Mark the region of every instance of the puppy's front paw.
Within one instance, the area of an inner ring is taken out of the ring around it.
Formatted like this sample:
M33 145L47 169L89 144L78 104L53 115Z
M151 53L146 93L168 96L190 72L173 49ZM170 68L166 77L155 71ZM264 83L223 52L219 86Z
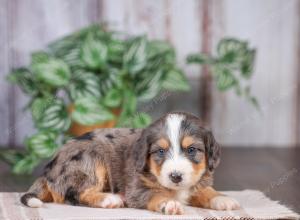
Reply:
M99 204L100 207L103 208L119 208L124 207L124 203L121 197L122 196L120 196L116 194L112 194L108 193Z
M210 207L211 209L220 210L232 210L239 209L240 207L239 202L234 199L230 197L224 196L217 196L213 198L212 198L210 202Z
M164 202L160 205L160 209L163 214L170 215L181 215L185 212L184 211L182 204L179 202L174 200L171 200Z

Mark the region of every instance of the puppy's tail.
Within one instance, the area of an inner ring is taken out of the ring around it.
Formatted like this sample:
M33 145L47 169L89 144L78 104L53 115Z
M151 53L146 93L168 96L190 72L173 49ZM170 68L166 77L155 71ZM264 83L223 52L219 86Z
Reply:
M44 199L45 200L46 200L45 195L49 195L49 192L46 184L47 184L45 179L43 177L39 177L30 188L25 194L21 196L20 201L25 205L29 207L36 208L42 207ZM50 200L48 199L47 199L48 201Z
M37 194L33 193L25 193L21 198L21 202L25 205L29 207L36 208L42 207L43 203L37 196Z

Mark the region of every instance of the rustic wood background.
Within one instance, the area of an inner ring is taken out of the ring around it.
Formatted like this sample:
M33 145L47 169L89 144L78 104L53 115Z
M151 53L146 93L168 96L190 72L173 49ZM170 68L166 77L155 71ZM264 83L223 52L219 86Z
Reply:
M186 71L192 85L192 91L184 94L167 94L144 106L155 118L164 112L174 110L187 110L204 117L210 124L220 143L226 146L277 146L286 147L299 145L300 141L300 42L300 1L294 0L244 0L238 1L226 0L106 0L0 0L0 79L0 146L21 146L24 138L34 132L29 113L24 113L22 109L28 100L17 88L10 85L5 81L5 77L11 68L28 64L30 52L42 48L50 41L92 23L106 21L113 28L135 34L147 33L150 38L166 39L176 47L178 54L178 62ZM236 97L233 92L219 93L212 81L207 69L201 69L195 66L186 66L185 58L188 53L202 51L213 54L216 45L220 38L226 36L236 37L247 40L258 50L255 73L252 82L253 92L258 98L262 108L261 114L248 103L241 99Z

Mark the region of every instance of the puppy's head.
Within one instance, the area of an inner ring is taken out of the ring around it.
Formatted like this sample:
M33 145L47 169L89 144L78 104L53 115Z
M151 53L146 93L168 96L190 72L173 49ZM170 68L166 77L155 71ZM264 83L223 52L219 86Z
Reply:
M207 171L213 171L219 163L220 149L211 132L202 127L201 124L200 119L195 116L185 113L170 113L155 122L143 131L141 136L134 147L136 166L138 172L149 172L155 176L160 184L167 188L178 190L194 186L199 182L203 174Z

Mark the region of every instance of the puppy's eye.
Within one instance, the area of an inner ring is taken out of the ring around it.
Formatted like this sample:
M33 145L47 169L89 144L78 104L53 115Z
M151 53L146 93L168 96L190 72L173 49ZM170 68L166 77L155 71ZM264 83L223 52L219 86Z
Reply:
M159 156L162 156L160 157L164 156L165 152L165 150L163 149L159 149L157 152Z
M191 155L195 154L196 152L196 148L194 147L189 147L187 150L188 154Z

